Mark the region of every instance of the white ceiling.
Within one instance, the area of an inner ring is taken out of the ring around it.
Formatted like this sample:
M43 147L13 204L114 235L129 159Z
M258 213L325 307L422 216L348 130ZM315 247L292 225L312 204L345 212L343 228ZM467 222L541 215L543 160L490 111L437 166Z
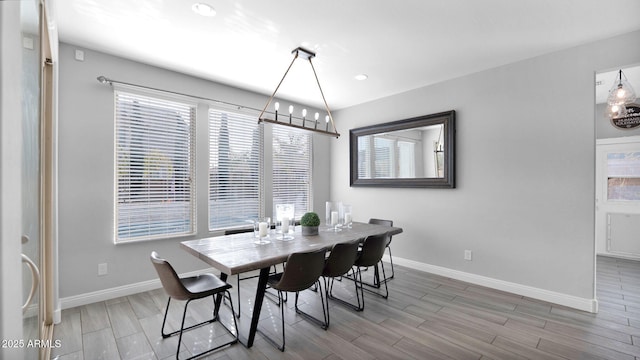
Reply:
M318 53L313 61L329 105L333 109L342 108L551 52L640 29L640 0L404 0L400 1L380 0L239 0L56 0L55 9L60 41L97 50L230 85L270 95L292 59L291 50L301 45ZM320 107L321 99L310 68L305 61L297 60L279 93L280 97ZM215 17L202 17L191 11L194 2L208 3L217 10ZM353 76L363 73L369 75L369 80L357 81ZM127 82L132 81L110 74L97 74Z

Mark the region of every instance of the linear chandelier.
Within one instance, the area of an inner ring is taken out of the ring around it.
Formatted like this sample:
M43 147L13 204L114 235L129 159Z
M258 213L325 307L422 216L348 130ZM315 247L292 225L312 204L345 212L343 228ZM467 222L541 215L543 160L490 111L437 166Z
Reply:
M287 126L310 131L325 135L339 137L340 135L337 131L329 108L311 59L315 57L315 53L300 47L292 50L293 59L273 93L269 98L258 119L258 123L268 123ZM306 109L302 109L302 117L293 117L293 106L289 105L289 113L282 122L278 112L280 104L277 102L274 103L274 119L264 117L267 109L273 101L276 94L294 63L297 58L308 60L311 67L327 113L323 124L319 119L321 115L316 112L313 119L308 119Z

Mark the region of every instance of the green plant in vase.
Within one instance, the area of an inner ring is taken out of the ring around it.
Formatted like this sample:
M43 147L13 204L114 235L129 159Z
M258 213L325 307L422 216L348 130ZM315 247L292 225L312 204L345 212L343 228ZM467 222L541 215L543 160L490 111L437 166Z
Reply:
M302 235L318 235L318 227L320 224L320 219L316 212L306 212L302 217L300 223L302 231Z

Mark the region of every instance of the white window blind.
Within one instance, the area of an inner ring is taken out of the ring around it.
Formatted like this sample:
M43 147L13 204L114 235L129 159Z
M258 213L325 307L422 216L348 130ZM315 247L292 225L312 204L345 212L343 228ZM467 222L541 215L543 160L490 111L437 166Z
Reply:
M273 204L295 204L295 216L298 221L304 213L312 209L312 136L307 132L282 126L273 126L273 169L272 173L273 193Z
M258 124L256 117L222 110L210 109L209 114L209 229L212 230L248 226L248 221L257 219L260 215L262 186L262 156L263 138L261 128Z
M175 236L194 233L195 195L192 181L194 172L194 144L195 107L189 104L119 91L115 91L116 155L116 242L123 242Z
M391 140L379 137L374 137L374 147L375 171L374 178L389 178L394 176L393 157L393 140Z
M367 178L371 178L371 170L370 166L371 162L371 136L358 136L358 178L363 179Z

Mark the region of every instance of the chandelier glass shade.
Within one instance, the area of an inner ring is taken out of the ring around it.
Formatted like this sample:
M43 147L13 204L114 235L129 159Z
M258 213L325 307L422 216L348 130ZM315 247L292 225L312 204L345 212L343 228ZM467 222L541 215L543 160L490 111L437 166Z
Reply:
M612 87L609 91L609 94L607 100L607 115L611 118L620 118L627 115L627 111L626 106L635 102L636 98L636 94L635 91L624 74L622 70L620 70Z

